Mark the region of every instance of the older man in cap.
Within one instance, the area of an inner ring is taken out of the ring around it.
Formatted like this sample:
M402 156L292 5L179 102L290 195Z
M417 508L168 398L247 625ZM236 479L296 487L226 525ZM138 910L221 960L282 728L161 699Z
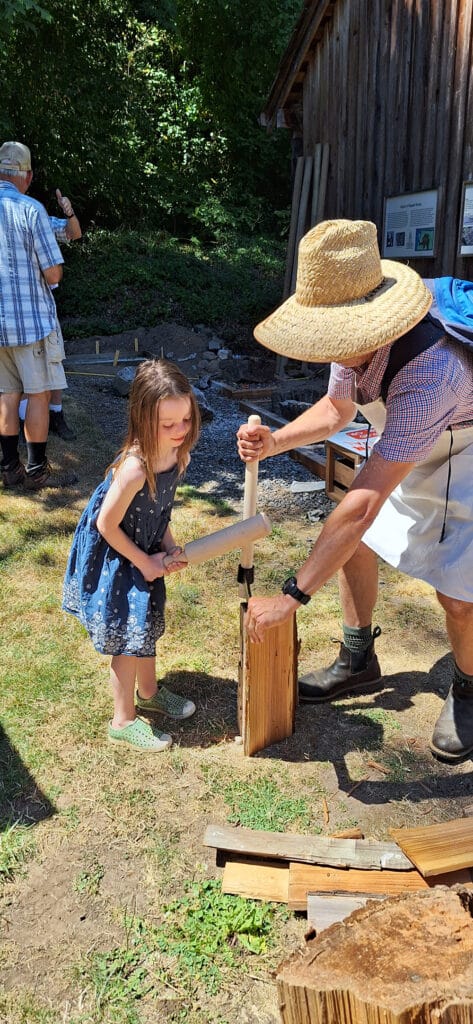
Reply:
M71 479L53 477L46 455L49 420L50 391L67 386L62 364L63 345L56 329L56 308L51 289L61 281L63 259L44 207L26 194L32 180L31 157L28 147L18 142L6 142L0 148L0 442L2 454L1 472L4 488L24 486L29 490L36 491L47 485L65 486ZM22 392L29 397L25 427L28 458L26 468L20 460L18 450L19 428L18 408Z
M462 313L468 325L473 318L473 284L441 278L436 300L444 302L451 325L430 316L433 294L416 272L402 263L380 259L375 224L342 220L318 224L300 243L296 293L255 329L256 340L279 354L301 360L332 363L327 395L295 420L272 433L268 427L239 427L238 440L240 455L246 461L265 458L311 442L321 441L347 426L359 409L381 436L342 501L329 516L308 558L294 577L287 579L277 596L249 599L247 621L250 638L258 643L267 629L289 618L338 571L343 619L343 642L334 664L303 676L299 684L301 701L316 703L381 688L383 678L373 644L380 630L371 628L377 593L377 554L402 571L432 584L445 614L447 631L454 657L450 691L434 730L430 749L437 758L453 764L473 754L473 518L471 502L473 471L473 349L462 344Z

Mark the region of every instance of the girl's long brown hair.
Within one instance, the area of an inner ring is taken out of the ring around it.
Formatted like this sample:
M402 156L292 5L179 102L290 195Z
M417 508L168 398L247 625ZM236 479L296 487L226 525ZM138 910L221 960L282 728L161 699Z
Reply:
M186 377L176 365L164 359L145 360L139 365L130 391L128 411L128 424L126 436L117 457L110 468L119 469L130 452L135 450L142 460L150 493L154 498L156 486L154 467L159 457L158 436L159 409L161 401L167 398L186 397L190 399L191 424L189 431L177 452L178 475L182 476L187 465L189 453L196 443L200 434L201 419L197 401L191 386Z

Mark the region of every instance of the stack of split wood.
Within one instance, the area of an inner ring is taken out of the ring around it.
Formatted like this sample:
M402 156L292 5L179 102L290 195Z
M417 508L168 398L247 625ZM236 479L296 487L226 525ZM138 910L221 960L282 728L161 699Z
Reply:
M306 912L310 923L318 932L364 905L370 899L382 899L403 893L412 893L438 885L469 884L473 881L470 869L473 865L473 821L469 818L417 829L400 829L392 833L396 841L386 842L362 838L361 832L355 830L328 837L276 833L226 826L208 826L203 844L218 849L217 861L224 869L222 887L224 892L251 898L284 903L292 910Z
M223 826L208 826L203 844L217 849L217 863L224 867L222 887L226 893L284 903L292 910L306 912L310 926L306 949L293 955L276 973L282 1024L426 1024L464 1024L473 1020L473 819L467 818L419 828L391 830L392 841L384 842L364 838L357 830L328 837L275 833Z

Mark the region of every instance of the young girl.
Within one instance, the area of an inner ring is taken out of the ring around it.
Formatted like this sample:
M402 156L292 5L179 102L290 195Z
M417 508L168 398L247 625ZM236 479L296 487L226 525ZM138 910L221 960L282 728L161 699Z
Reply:
M200 416L197 403L188 380L175 365L164 360L148 360L139 365L130 394L127 436L117 458L92 496L78 523L69 557L64 584L63 609L77 616L87 630L96 649L102 654L111 654L111 680L114 702L114 714L108 728L109 741L143 751L158 752L170 746L172 741L168 734L159 732L144 719L136 715L135 707L179 719L191 717L196 705L156 683L155 642L164 633L165 575L183 568L186 563L175 543L169 524L177 482L189 463L191 450L199 436Z

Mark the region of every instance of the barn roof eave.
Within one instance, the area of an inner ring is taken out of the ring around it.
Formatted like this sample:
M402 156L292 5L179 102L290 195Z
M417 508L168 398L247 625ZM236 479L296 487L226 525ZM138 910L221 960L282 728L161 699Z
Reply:
M299 18L285 52L282 58L267 101L261 116L261 123L269 128L274 127L277 118L278 110L282 110L287 103L295 81L301 70L305 60L323 21L332 15L336 0L305 0L304 8Z

